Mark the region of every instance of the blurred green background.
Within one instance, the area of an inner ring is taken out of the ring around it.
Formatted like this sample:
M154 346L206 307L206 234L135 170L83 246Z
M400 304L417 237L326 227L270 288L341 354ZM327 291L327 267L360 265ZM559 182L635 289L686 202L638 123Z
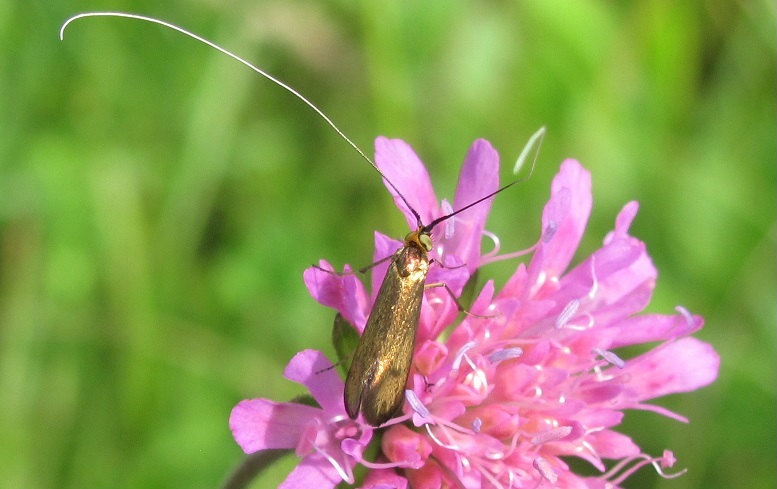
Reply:
M226 427L231 406L246 397L292 398L302 390L280 376L284 365L298 349L315 348L332 354L329 337L333 313L310 299L300 277L305 267L321 258L361 266L371 262L373 229L401 237L407 228L375 173L305 105L234 61L169 29L122 19L91 19L71 25L63 43L57 37L59 26L70 14L106 8L158 16L201 34L265 68L308 96L369 154L377 134L406 139L428 165L439 196L451 197L461 159L475 137L490 139L503 158L503 180L530 134L544 124L549 129L532 179L497 198L489 226L510 250L528 247L540 234L539 218L553 176L564 157L575 157L593 172L595 204L581 256L595 250L623 204L637 198L642 206L632 231L646 242L660 273L652 311L671 312L678 303L707 318L699 337L715 345L723 361L718 383L695 393L660 400L691 419L688 426L648 413L629 413L624 428L649 454L672 448L688 474L666 482L646 468L624 485L643 488L766 488L775 486L775 293L776 30L774 1L523 2L387 1L369 3L284 1L106 1L12 2L0 8L0 486L33 488L214 488L243 456ZM276 486L295 463L289 459L255 487ZM502 282L517 263L501 262L488 270Z

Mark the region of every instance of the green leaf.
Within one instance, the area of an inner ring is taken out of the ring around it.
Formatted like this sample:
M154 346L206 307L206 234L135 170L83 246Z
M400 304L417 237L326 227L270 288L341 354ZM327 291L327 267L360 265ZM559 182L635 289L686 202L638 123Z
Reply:
M350 366L351 356L355 350L360 338L355 327L348 322L340 313L337 313L334 320L332 334L332 342L338 358L338 365L342 373L346 376Z

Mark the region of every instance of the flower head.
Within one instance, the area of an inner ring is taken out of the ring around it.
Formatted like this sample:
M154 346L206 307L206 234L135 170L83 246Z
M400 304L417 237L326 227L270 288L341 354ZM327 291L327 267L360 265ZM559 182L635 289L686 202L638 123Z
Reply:
M703 319L679 307L676 315L639 314L650 301L657 274L642 242L627 233L638 208L634 201L624 207L600 249L570 268L587 223L592 203L590 174L576 161L566 160L552 183L551 196L543 212L539 237L528 265L521 264L498 293L492 281L486 282L463 321L444 336L459 316L456 303L443 287L425 291L403 416L384 430L379 465L361 459L362 449L372 435L371 427L343 417L342 382L328 375L304 380L323 408L305 408L304 421L294 422L270 400L243 401L233 411L233 433L243 449L270 448L273 436L307 454L300 467L315 465L333 485L338 477L351 483L350 470L357 462L372 468L365 480L365 487L487 487L500 488L550 486L569 487L615 487L637 468L650 463L660 472L675 463L671 451L656 459L644 454L629 437L614 430L627 409L651 410L683 421L682 416L646 402L666 394L691 391L714 381L720 360L711 346L687 336L703 326ZM479 139L471 147L463 165L453 205L436 199L425 168L410 147L402 141L379 138L376 142L376 163L427 223L498 189L498 156L488 142ZM434 233L433 264L426 283L445 283L457 296L480 265L514 256L498 254L498 247L486 256L480 252L490 202L484 202L440 224ZM370 293L354 274L336 275L314 267L304 273L305 282L314 298L342 314L361 333L385 272L385 264L373 270ZM602 472L602 476L587 479L572 472L563 457L582 457ZM376 232L375 261L390 255L403 244ZM649 342L660 342L656 348L634 358L622 359L614 349ZM391 187L397 203L414 229L417 220ZM338 423L349 423L350 431L332 430ZM618 460L607 472L604 460ZM323 260L320 267L332 270Z

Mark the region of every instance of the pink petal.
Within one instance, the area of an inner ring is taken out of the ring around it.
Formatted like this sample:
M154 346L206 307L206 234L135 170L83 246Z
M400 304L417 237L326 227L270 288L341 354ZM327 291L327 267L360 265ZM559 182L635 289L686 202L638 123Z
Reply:
M541 282L557 278L565 271L574 255L582 237L590 213L592 202L590 173L574 160L566 160L562 164L559 172L553 180L550 200L544 208L542 222L543 230L555 229L551 238L546 242L542 242L536 251L529 267L529 275L533 284L539 277Z
M628 236L628 231L639 209L639 204L635 201L631 201L624 206L616 219L615 230L608 234L604 241L606 245L613 239L618 237Z
M419 347L417 347L413 360L413 364L419 373L427 377L438 369L447 358L448 352L446 345L436 341L430 340L425 341L418 341Z
M408 485L407 479L398 475L393 469L375 469L369 471L360 489L407 489Z
M604 241L604 246L590 258L563 279L573 281L574 275L588 276L582 281L596 281L596 289L590 288L588 292L596 292L593 300L598 306L591 312L598 327L610 325L644 309L650 302L655 285L657 271L646 250L645 244L639 240L628 235L628 229L638 209L637 202L631 202L622 209L616 220L615 228ZM595 269L592 277L590 269L593 263Z
M562 278L560 294L568 294L568 298L579 298L594 291L597 296L606 298L606 302L613 302L619 297L625 294L644 282L655 278L656 273L655 269L647 256L644 244L636 240L628 241L621 239L616 242L612 242L596 251L592 256L577 266Z
M321 270L315 267L310 267L304 271L303 276L305 284L313 298L323 305L337 310L353 325L359 330L363 330L366 319L365 311L367 307L368 298L363 286L357 277L353 274L339 275ZM327 270L333 269L326 261L322 260L319 265Z
M460 425L470 427L477 417L481 423L480 432L499 439L508 439L516 433L521 427L520 423L521 419L517 413L508 410L508 407L498 404L484 404L484 405L472 408L465 413L460 418L456 420Z
M304 385L327 414L344 413L342 398L344 384L329 360L321 352L314 350L305 350L296 354L288 364L283 375L290 380Z
M582 311L591 316L598 327L604 327L643 310L650 301L655 284L656 270L646 252L644 243L629 237L618 237L607 244L563 277L559 284L559 289L547 297L557 302L556 314L560 313L562 308L572 300L581 301Z
M532 365L523 363L505 362L498 365L496 371L496 375L493 381L494 388L490 395L495 403L504 402L506 406L509 402L522 399L526 390L530 389L532 385L539 384L536 380L539 374L537 370ZM531 362L524 357L522 360L528 363Z
M480 292L469 308L468 312L476 314L485 315L494 314L488 310L488 306L493 302L495 291L495 285L493 280L488 280L483 286Z
M302 459L292 472L289 475L284 482L279 485L279 489L307 489L311 488L320 489L333 489L342 479L331 463L324 457L318 453L314 453Z
M264 399L243 400L232 409L229 421L230 428L236 441L245 453L253 453L260 450L269 449L288 449L295 448L298 442L305 424L310 418L320 415L321 410L311 407L293 403L278 403Z
M586 443L591 444L595 452L602 458L619 459L639 454L641 449L627 436L611 430L604 430L590 433L586 437Z
M375 139L375 162L381 171L397 188L415 210L419 213L424 224L430 222L435 215L439 215L438 203L428 174L423 164L409 145L400 139L389 139L382 136ZM405 204L390 185L386 185L390 193L394 196L395 204L405 215L410 229L415 230L417 226L416 220Z
M576 483L573 487L577 489L622 489L623 486L615 485L603 478L579 478L573 475L572 477L575 479Z
M392 462L400 462L405 466L414 468L418 468L422 466L432 452L432 447L430 443L424 435L411 429L404 425L395 425L386 431L382 440L383 454Z
M514 273L507 282L497 296L498 299L513 299L523 297L527 283L527 272L525 263L520 263Z
M419 343L428 340L433 340L437 338L441 332L451 324L459 314L458 308L448 292L442 287L436 287L425 290L422 302L421 313L416 334L416 341ZM451 288L456 293L456 289Z
M377 262L393 255L399 249L403 246L403 242L391 238L379 232L375 232L374 237L375 251L373 255L373 261ZM372 287L371 292L372 302L374 302L383 281L385 277L388 266L391 262L390 258L379 265L374 266L371 270L371 281Z
M717 378L720 361L720 357L711 345L690 337L686 337L678 340L669 342L639 357L628 361L622 372L631 375L630 388L636 389L639 400L651 399L675 393L692 391L711 383Z
M700 329L704 323L703 318L696 315L691 317L691 321L679 314L674 315L648 314L625 319L613 325L612 329L617 331L613 338L611 348L666 340L686 336Z
M624 412L607 409L593 409L580 412L576 417L577 420L591 430L596 429L607 428L619 425L622 421L624 417Z
M454 295L459 296L470 276L468 271L465 267L451 268L444 268L438 264L433 264L426 282L427 289L425 291L418 331L418 340L436 339L442 331L450 325L459 314L458 307L446 288L441 286L429 287L434 284L444 284L452 291Z
M598 453L592 452L590 448L583 450L581 450L579 446L567 443L568 444L559 444L557 448L554 451L556 456L575 456L588 462L599 471L603 472L607 469ZM561 475L567 474L571 474L568 472L562 472Z
M617 263L608 263L612 267L608 270L604 266L600 268L597 261L597 280L601 276L594 301L606 304L606 307L599 307L595 314L600 325L607 324L643 310L651 300L656 278L657 272L645 250L643 243L634 240L627 245L624 243L623 251L631 254L623 262ZM597 253L597 259L601 256Z
M414 489L435 489L453 487L457 487L471 488L476 486L469 485L458 481L451 483L450 478L455 476L451 475L446 477L440 464L427 464L418 470L407 471L407 475L410 487Z
M499 155L487 141L478 138L471 146L467 154L460 173L454 201L454 211L460 209L497 190L499 183ZM481 203L453 217L455 221L455 233L453 237L445 242L446 252L458 255L471 272L475 270L479 264L482 233L492 204L493 198Z
M458 266L464 263L460 260L446 260L445 266L439 263L432 263L427 279L427 284L436 283L445 283L454 293L458 295L471 277L471 273L466 266ZM435 292L444 292L443 288ZM450 297L448 293L446 297Z
M606 406L609 404L615 405L616 401L624 392L624 387L620 382L612 381L607 382L600 382L580 391L576 395L577 399L584 401L587 404L593 404L601 406Z
M369 304L371 304L369 297L362 283L356 275L351 275L344 278L343 283L344 288L343 307L341 313L348 321L352 325L361 333L366 325Z

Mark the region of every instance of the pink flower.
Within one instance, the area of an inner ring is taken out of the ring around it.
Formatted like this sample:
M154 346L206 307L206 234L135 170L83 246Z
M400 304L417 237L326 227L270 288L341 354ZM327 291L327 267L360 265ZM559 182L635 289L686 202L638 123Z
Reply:
M713 382L717 375L719 358L711 346L687 336L701 328L704 320L679 307L674 315L639 314L649 302L657 274L642 242L627 233L638 208L634 201L624 207L600 249L570 269L570 264L583 235L592 205L590 174L575 161L566 160L552 183L551 197L544 210L540 235L528 265L520 264L501 292L488 280L468 311L481 317L466 316L446 337L442 335L460 316L450 294L441 287L425 291L403 416L392 421L383 431L379 465L361 459L362 450L372 435L371 427L343 417L342 382L328 374L306 375L304 382L323 409L296 407L302 420L292 422L294 415L274 409L280 405L265 400L245 401L236 407L230 422L237 441L247 451L279 446L296 447L299 455L308 454L283 487L318 487L300 482L297 471L318 472L317 483L331 487L339 478L352 483L351 468L359 462L371 468L363 487L433 487L498 488L551 486L590 488L616 487L636 469L650 463L660 472L675 462L669 450L657 459L644 454L629 437L614 430L627 409L651 410L685 422L681 416L646 401L668 394L691 391ZM424 167L410 147L401 140L376 139L376 163L427 223L498 189L498 156L487 141L477 140L465 158L453 205L437 200ZM484 202L437 226L431 257L446 266L432 265L426 283L445 282L457 296L480 265L523 254L498 255L499 241L483 229L491 202ZM386 270L386 263L373 269L370 293L355 274L340 276L314 268L307 269L303 279L314 298L341 313L361 333ZM598 477L581 477L573 472L562 457L582 457L603 473ZM620 347L658 341L656 348L631 359L622 359L613 351ZM392 254L403 243L376 233L376 261ZM395 194L395 200L414 230L417 220ZM495 250L484 255L480 248L483 235L493 238ZM351 422L348 432L333 428ZM604 460L615 460L608 471ZM323 260L320 267L332 270Z
M372 436L372 428L349 419L344 410L342 399L343 383L329 361L318 351L306 350L297 354L288 364L283 376L307 386L320 408L294 403L280 403L264 399L242 400L232 411L229 422L235 440L247 454L267 449L294 449L297 456L302 457L302 461L280 487L285 488L333 488L341 481L354 482L353 468L361 459L362 452Z

